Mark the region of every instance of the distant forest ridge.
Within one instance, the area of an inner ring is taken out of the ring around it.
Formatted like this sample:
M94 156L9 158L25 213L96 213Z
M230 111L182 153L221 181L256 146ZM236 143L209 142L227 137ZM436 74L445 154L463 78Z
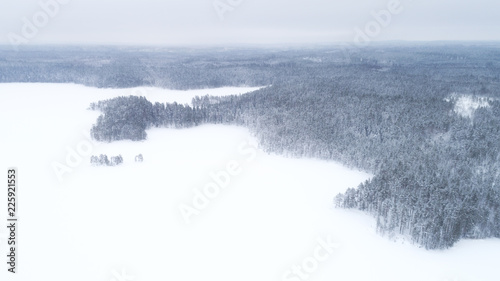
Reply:
M498 76L500 49L500 43L473 43L454 43L421 43L397 45L379 45L360 47L345 45L301 49L293 48L254 49L250 48L197 48L109 47L23 47L18 52L7 46L0 46L0 83L15 82L72 83L101 88L125 88L147 86L184 90L191 89L216 88L226 86L261 86L274 84L280 82L291 82L297 79L299 83L306 79L328 81L349 78L354 79L367 79L366 75L372 71L389 72L384 75L387 79L397 72L407 75L420 75L432 80L437 80L441 77L453 78L453 82L441 80L447 86L439 94L446 95L452 92L478 94L489 94L498 95L498 91L491 91L497 86L492 79ZM367 85L377 94L396 91L379 91L379 85ZM472 84L473 76L480 80ZM362 76L356 77L355 72ZM418 64L419 68L412 68Z
M191 105L153 103L142 97L121 97L91 104L91 108L103 112L90 132L95 139L108 142L122 139L141 140L147 138L146 129L154 127L190 127L202 124L233 124L247 127L255 134L265 151L296 157L313 157L338 161L348 166L366 170L375 175L372 179L333 198L332 203L339 207L361 209L376 217L378 233L389 236L401 234L428 249L448 248L463 238L477 239L500 236L500 44L421 44L417 46L326 47L313 49L251 50L198 50L144 51L121 49L14 52L0 52L0 82L71 82L100 87L120 87L153 86L182 89L245 85L250 86L273 85L251 93L239 96L195 98Z

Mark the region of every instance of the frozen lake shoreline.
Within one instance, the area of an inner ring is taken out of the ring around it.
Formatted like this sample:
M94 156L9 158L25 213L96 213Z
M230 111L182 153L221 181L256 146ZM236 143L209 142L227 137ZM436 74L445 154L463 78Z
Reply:
M360 212L332 209L332 200L336 194L369 178L368 174L348 169L336 163L311 159L291 159L263 153L246 129L234 126L208 125L190 129L153 129L148 131L148 140L141 142L124 141L93 145L90 154L124 155L125 165L114 167L91 167L87 155L65 175L62 184L57 179L51 165L55 162L66 164L69 150L76 150L81 142L87 141L89 130L99 113L86 110L90 103L120 95L145 94L137 89L97 89L71 84L0 84L0 127L5 135L2 139L2 167L15 166L19 168L20 182L20 257L22 261L16 280L109 280L123 268L137 280L173 279L182 280L304 280L300 274L288 273L295 266L305 267L303 262L314 256L319 240L332 240L339 246L310 273L304 272L309 280L495 280L497 273L496 264L500 254L500 241L496 239L476 241L463 240L447 251L426 251L412 245L392 242L375 234L374 219ZM212 175L228 171L228 163L237 162L240 173L231 176L228 184L213 198L187 224L179 208L183 204L192 206L197 193L216 181ZM147 98L153 101L189 103L192 95L220 95L244 93L255 88L230 88L189 91L173 91L145 87ZM133 163L133 155L144 154L144 163ZM0 207L6 210L6 200L1 199ZM5 280L6 271L0 271L0 279ZM2 240L0 248L5 253L6 243Z

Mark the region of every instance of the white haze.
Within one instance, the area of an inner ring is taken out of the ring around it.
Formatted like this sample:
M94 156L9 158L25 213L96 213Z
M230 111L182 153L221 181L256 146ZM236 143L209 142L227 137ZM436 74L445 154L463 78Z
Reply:
M429 0L368 0L334 1L312 0L307 1L291 0L251 0L147 0L109 1L89 0L25 0L21 1L3 1L0 5L0 44L10 44L13 32L26 40L25 44L79 44L184 45L275 44L309 44L343 42L353 43L358 29L372 31L371 41L403 40L499 40L500 21L497 12L500 8L500 2L493 0L460 1L444 0L437 1ZM396 13L372 16L388 10L391 5L399 6ZM55 8L45 8L39 3L61 3ZM35 26L36 32L26 30L26 26Z

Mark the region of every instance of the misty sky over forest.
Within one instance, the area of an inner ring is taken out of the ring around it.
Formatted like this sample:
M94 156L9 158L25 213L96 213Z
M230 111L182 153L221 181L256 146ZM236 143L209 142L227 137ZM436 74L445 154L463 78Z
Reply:
M441 40L500 40L500 28L500 2L493 0L462 1L440 0L352 0L348 1L302 0L155 0L128 1L118 0L26 0L22 1L2 1L0 5L0 44L44 44L48 43L65 44L124 44L147 45L254 44L306 44L363 41L414 40L428 41Z

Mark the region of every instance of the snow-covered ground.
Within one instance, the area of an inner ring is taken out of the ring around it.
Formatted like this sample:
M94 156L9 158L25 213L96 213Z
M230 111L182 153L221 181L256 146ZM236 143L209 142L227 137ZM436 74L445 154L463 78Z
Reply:
M470 95L462 94L458 94L454 93L444 100L450 102L454 102L455 105L454 110L455 113L461 116L471 118L473 117L475 111L479 108L489 107L490 106L489 102L492 98L474 96Z
M332 199L336 194L369 178L368 174L348 169L335 163L309 159L291 159L263 153L247 130L239 127L208 125L190 129L154 129L148 131L148 140L143 142L122 141L109 144L93 143L89 138L89 130L99 113L86 110L90 102L133 93L135 89L114 90L89 88L77 85L35 84L0 84L0 126L1 132L0 159L5 178L7 167L14 166L19 169L19 229L18 274L7 273L7 264L0 267L0 280L97 281L204 280L277 280L420 280L432 281L499 280L500 240L463 241L447 251L427 251L406 243L390 241L377 235L374 228L374 219L359 211L332 209ZM150 88L148 93L153 101L168 101L189 102L193 95L243 93L251 89L216 89L193 92L171 91ZM89 156L101 154L123 155L125 164L115 167L90 167ZM6 227L0 227L0 253L6 258ZM6 210L6 190L0 194L0 210ZM134 163L134 156L140 153L144 156L144 163Z
M208 89L200 89L184 91L177 90L173 90L151 87L136 87L138 88L124 89L105 89L111 96L118 93L121 95L130 95L143 96L152 102L176 102L182 104L191 104L192 98L199 96L203 96L208 95L217 96L238 95L254 91L263 87L228 87Z

